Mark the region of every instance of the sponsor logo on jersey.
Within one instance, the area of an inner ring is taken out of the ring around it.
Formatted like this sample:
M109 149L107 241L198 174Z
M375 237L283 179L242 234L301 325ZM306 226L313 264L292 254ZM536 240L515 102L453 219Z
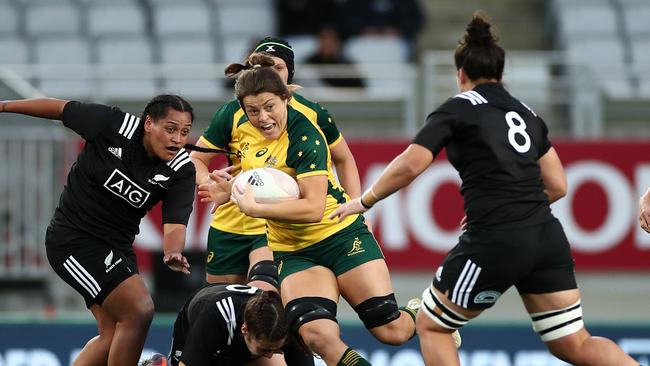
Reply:
M128 202L128 203L134 207L139 208L145 203L150 194L150 193L135 183L119 170L115 169L104 184L104 187L112 193Z
M253 186L264 186L264 182L260 176L257 172L255 172L249 177L248 182L249 184Z
M152 178L148 179L148 182L151 184L157 185L163 188L165 188L162 184L161 182L165 182L169 180L171 178L170 177L162 175L163 174L157 174Z
M265 161L265 166L274 168L277 164L278 162L277 158L271 155Z
M121 160L122 156L122 148L114 147L108 147L108 151L116 157Z
M122 258L119 258L118 260L111 264L112 261L114 256L112 249L111 251L107 256L104 261L106 268L105 272L107 273L111 271L115 266L122 262Z
M261 157L262 156L268 152L268 148L266 147L264 147L264 148L256 152L255 156L257 157Z
M357 237L356 236L353 242L351 250L348 252L347 256L350 256L358 254L365 252L365 249L362 248L362 241Z
M488 291L483 291L477 294L474 298L474 302L475 304L486 303L495 303L497 300L501 295L501 293L497 291L487 290Z

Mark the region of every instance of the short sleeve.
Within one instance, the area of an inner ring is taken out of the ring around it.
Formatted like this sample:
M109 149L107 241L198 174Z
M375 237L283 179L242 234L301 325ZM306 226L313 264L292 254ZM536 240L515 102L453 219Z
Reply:
M435 111L427 117L425 124L417 134L413 140L413 143L423 146L430 150L436 156L448 142L452 135L454 126L456 119L455 115L447 112Z
M62 121L64 125L74 131L86 140L92 140L110 125L112 121L123 119L125 113L117 108L100 104L86 103L75 101L69 101L64 108Z
M162 204L162 220L163 224L181 224L187 226L190 215L193 209L193 204L195 196L195 169L193 164L189 163L182 167L178 174L180 175L175 179L173 184L169 187Z
M548 152L552 146L552 145L548 137L549 130L546 124L542 118L538 118L541 124L541 141L540 146L538 150L538 155L539 153L538 159L540 158Z
M215 112L209 125L202 137L217 148L226 148L231 140L231 136L235 115L239 109L239 105L236 101L232 101L225 104ZM243 116L243 111L241 113Z
M295 169L297 178L314 175L328 174L328 146L323 136L314 125L312 125L307 119L302 119L292 127L289 136L289 147L287 151L287 165Z
M323 108L318 104L316 102L317 122L318 126L322 131L325 136L327 143L331 148L340 142L342 135L338 129L336 124L334 120L327 110Z

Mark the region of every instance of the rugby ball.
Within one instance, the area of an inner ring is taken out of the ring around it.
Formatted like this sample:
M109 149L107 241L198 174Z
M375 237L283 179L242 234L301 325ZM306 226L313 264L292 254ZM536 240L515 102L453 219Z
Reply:
M257 168L245 171L237 176L233 184L233 188L241 191L245 190L246 185L250 185L253 190L255 201L259 203L275 203L280 201L297 199L300 195L299 187L295 179L288 174L278 169L265 167L263 168Z

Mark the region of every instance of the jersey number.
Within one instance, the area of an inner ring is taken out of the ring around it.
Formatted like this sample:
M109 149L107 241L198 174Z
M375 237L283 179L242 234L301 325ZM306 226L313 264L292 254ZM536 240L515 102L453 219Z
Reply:
M505 119L509 127L508 134L508 140L511 145L520 153L525 153L530 150L531 143L530 136L527 134L525 121L523 119L518 113L514 111L506 112ZM515 139L516 135L521 135L524 140L522 145Z
M226 289L230 291L242 292L246 293L253 294L259 289L257 288L252 286L236 284L234 284L226 286Z

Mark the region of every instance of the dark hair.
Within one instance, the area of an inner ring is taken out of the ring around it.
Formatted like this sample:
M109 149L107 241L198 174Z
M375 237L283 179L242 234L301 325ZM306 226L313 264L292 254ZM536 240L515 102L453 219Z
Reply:
M246 304L244 311L244 318L251 336L256 339L260 340L273 342L286 341L289 333L287 321L285 313L280 296L276 291L265 291L260 294L252 297Z
M456 70L462 68L471 81L483 78L501 80L503 72L505 59L505 50L497 44L498 38L491 32L491 25L482 13L476 11L467 27L462 40L460 40L454 54Z
M263 53L280 58L285 61L288 71L288 79L287 83L291 83L295 72L294 53L292 47L286 40L270 36L268 36L258 42L253 51L253 53Z
M238 75L235 85L235 97L243 107L242 101L245 96L256 95L266 92L272 93L284 99L288 99L291 95L290 89L283 81L277 72L271 69L274 63L270 56L260 53L253 53L247 59L244 64L238 64L236 63L228 65L225 70L225 74L228 76Z
M188 101L177 95L172 95L164 94L156 96L150 100L148 104L146 105L141 118L144 121L147 115L151 116L154 121L167 115L169 107L177 111L190 113L191 119L194 122L194 109Z

